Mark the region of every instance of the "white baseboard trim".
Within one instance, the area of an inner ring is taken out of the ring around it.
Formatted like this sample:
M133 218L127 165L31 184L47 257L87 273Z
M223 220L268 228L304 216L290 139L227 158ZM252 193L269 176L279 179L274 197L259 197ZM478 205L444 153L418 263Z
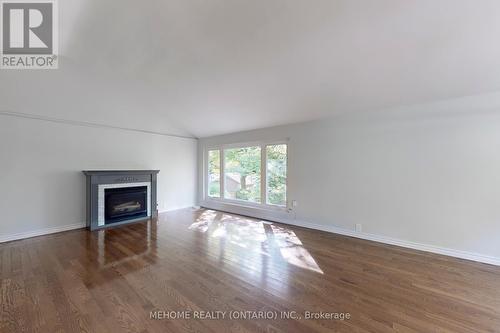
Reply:
M77 223L63 226L45 228L33 231L17 233L13 234L0 234L0 243L8 242L18 240L24 239L56 233L66 231L83 228L87 227L86 226L86 222ZM187 208L191 208L194 206L185 206L187 207L182 207L165 210L158 213L164 213Z
M476 253L452 249L431 245L398 239L385 236L356 231L330 225L325 225L296 220L290 217L286 218L269 214L264 211L256 212L256 210L251 210L230 205L215 205L208 202L202 202L202 207L229 212L235 214L244 215L276 222L291 225L338 234L342 235L401 247L438 254L452 257L474 261L493 265L500 266L500 258Z
M83 228L87 227L85 222L80 223L76 223L74 224L55 227L51 227L37 230L33 231L11 234L6 234L0 235L0 243L8 242L16 240L24 239L34 237L51 234L66 231Z
M343 235L387 244L449 256L484 263L500 266L500 258L459 250L452 249L431 245L402 240L384 236L350 230L340 227L317 224L301 221L286 219L263 218L262 216L256 216L256 218L261 218L286 224ZM87 225L84 222L74 224L56 227L52 227L41 229L34 231L11 234L0 235L0 243L40 236L66 231L83 228ZM159 213L165 213L177 210L192 208L194 206L188 206L160 211ZM233 210L229 213L239 214L237 211ZM249 215L246 210L244 215ZM210 209L214 208L206 207Z
M301 221L289 221L281 223L329 232L342 235L381 243L398 246L411 249L428 252L463 259L489 264L493 265L500 266L500 258L480 254L476 253L458 250L420 243L397 239L385 236L378 235L350 230L334 226L319 225Z

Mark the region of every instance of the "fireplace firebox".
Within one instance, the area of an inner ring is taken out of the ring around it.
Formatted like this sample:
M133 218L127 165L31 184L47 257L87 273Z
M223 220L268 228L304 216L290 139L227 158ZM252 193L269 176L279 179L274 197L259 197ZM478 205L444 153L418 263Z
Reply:
M122 221L134 218L147 217L147 186L141 186L139 187L111 188L105 190L105 224L108 224Z

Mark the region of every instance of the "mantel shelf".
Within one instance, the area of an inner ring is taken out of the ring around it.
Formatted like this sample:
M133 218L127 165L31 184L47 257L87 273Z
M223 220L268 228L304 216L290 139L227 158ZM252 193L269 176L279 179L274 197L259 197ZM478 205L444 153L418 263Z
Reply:
M84 174L89 176L94 175L107 175L114 174L112 175L131 174L157 174L161 171L159 170L86 170L82 171Z

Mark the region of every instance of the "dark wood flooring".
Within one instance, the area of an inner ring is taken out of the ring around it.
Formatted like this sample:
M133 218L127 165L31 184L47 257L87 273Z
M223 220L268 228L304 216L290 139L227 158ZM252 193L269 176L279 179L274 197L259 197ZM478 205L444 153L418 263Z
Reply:
M161 215L158 221L138 224L99 232L78 230L7 243L0 244L0 272L1 284L0 313L0 332L270 332L500 332L500 268L493 266L395 247L317 231L294 227L208 210L193 211L188 209ZM150 319L152 310L155 314L172 315L171 311L188 311L192 315L201 311L220 311L235 314L248 315L247 311L263 311L267 314L295 311L302 319L214 320ZM350 320L305 320L304 312L349 313Z

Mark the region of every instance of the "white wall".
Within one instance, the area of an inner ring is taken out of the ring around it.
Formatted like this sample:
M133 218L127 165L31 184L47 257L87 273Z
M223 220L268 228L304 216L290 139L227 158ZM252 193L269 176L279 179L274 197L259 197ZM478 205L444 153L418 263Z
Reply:
M208 145L259 140L289 138L289 200L298 200L298 206L293 214L278 216L277 220L371 239L500 264L500 112L440 112L435 112L431 106L423 106L421 111L417 108L404 112L339 117L327 120L239 133L203 139L199 143L199 161L202 166L202 150ZM263 218L271 215L246 209L244 213ZM215 208L225 208L204 202L200 191L199 200L203 205ZM363 234L353 232L358 223L363 225ZM199 173L200 190L203 175L201 166Z
M0 210L2 215L0 222L0 241L24 236L76 227L85 222L85 178L81 171L93 169L159 169L158 182L159 211L188 207L194 205L196 194L196 140L107 128L89 127L0 115Z

